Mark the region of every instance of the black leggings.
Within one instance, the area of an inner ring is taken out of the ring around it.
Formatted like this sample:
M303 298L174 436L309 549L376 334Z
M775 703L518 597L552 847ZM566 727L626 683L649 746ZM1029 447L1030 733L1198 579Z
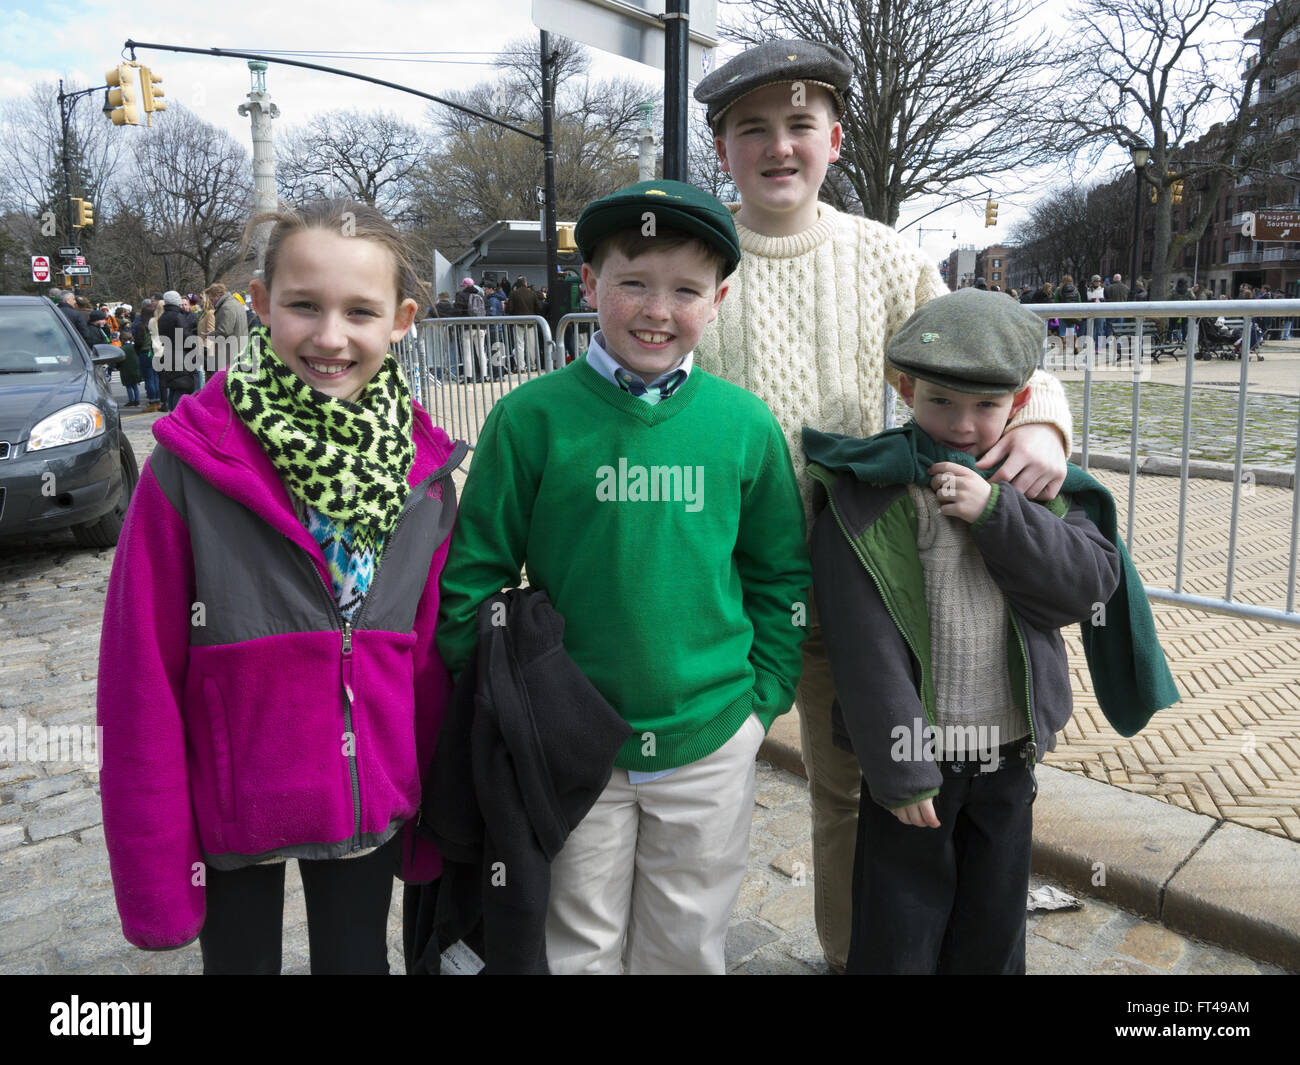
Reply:
M370 854L354 859L316 860L298 859L307 910L311 974L388 974L387 923L396 866L394 850L400 835ZM206 920L199 937L206 974L279 974L281 967L285 862L277 862L228 871L206 869Z

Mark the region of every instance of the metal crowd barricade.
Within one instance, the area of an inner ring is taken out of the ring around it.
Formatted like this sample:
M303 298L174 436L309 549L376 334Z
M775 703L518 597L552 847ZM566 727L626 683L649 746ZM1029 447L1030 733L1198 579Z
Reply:
M1191 300L1113 303L1031 304L1026 308L1043 318L1134 320L1133 335L1122 348L1111 341L1099 353L1089 330L1078 338L1083 354L1075 359L1062 342L1059 363L1047 355L1056 348L1056 338L1048 338L1042 363L1046 369L1083 370L1084 382L1082 424L1075 429L1085 469L1089 463L1094 373L1119 371L1132 385L1129 438L1126 542L1134 543L1141 388L1150 375L1152 342L1144 330L1144 322L1186 319L1180 476L1175 577L1172 589L1145 586L1151 599L1300 627L1294 596L1300 529L1300 416L1296 428L1296 457L1293 463L1288 566L1284 610L1233 600L1240 526L1249 357L1241 359L1236 414L1236 430L1231 511L1228 516L1227 563L1222 598L1184 592L1193 387L1200 318L1242 317L1243 345L1248 352L1255 317L1300 317L1300 300L1270 300L1265 307L1251 300ZM483 420L496 400L521 382L560 366L585 350L597 323L595 313L568 314L559 321L554 342L545 319L532 316L428 319L417 324L417 335L393 345L416 398L451 436L475 444ZM892 424L892 395L886 395L886 424ZM1126 371L1117 369L1125 358L1130 363Z
M565 361L570 361L585 352L592 337L598 329L598 316L595 311L571 313L563 316L557 324L556 337L557 350L565 351Z
M522 382L559 366L547 321L539 316L483 316L421 320L416 325L416 337L407 337L390 348L402 366L414 397L449 435L475 445L483 421L497 400Z
M1300 616L1294 607L1300 504L1300 417L1297 422L1296 449L1291 476L1292 501L1284 610L1233 601L1233 591L1240 521L1246 412L1254 319L1300 316L1300 299L1270 300L1265 304L1251 300L1178 300L1112 303L1027 304L1026 308L1045 319L1135 319L1136 343L1129 353L1132 388L1129 452L1129 476L1126 542L1133 544L1138 463L1138 432L1141 385L1149 376L1149 346L1143 334L1143 324L1147 319L1166 320L1185 319L1183 403L1176 570L1173 590L1146 586L1145 591L1153 599L1300 627ZM1237 399L1232 501L1229 517L1226 574L1222 599L1183 592L1191 434L1191 408L1200 318L1242 317L1240 370ZM1100 364L1093 343L1086 343L1082 364L1068 365L1064 342L1060 345L1063 369L1083 369L1084 381L1082 428L1075 433L1081 442L1081 466L1088 468L1093 376L1098 365L1108 369L1113 359L1118 366L1118 352L1111 346ZM1049 336L1041 365L1052 370L1047 354L1057 339Z

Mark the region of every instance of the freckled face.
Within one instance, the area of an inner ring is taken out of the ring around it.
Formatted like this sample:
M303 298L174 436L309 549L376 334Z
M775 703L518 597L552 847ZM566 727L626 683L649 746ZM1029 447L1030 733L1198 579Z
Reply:
M715 265L701 250L689 244L666 251L648 251L631 260L611 247L603 257L599 275L586 263L582 273L588 303L596 308L607 351L619 364L648 382L677 366L696 345L706 325L716 318L718 307L727 290L727 285L717 286Z
M281 246L270 291L257 279L249 285L255 311L269 329L273 350L303 382L327 395L355 402L382 365L390 345L407 333L417 308L413 300L398 302L392 253L380 243L360 237L347 237L329 230L309 229L290 235Z

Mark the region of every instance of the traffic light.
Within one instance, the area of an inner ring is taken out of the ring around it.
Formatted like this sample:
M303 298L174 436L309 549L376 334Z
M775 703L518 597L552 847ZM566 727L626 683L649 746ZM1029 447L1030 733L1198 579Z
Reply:
M94 225L93 206L90 201L73 197L72 202L74 208L75 226L83 228Z
M1172 203L1176 206L1182 204L1183 182L1180 180L1174 182L1171 187L1172 197Z
M577 252L577 248L574 236L574 226L570 225L559 225L557 228L557 251L562 254L572 254Z
M997 220L998 203L990 199L986 201L985 212L985 224L986 228L996 226Z
M143 109L149 116L152 112L166 111L166 104L162 99L164 91L161 85L163 79L145 67L140 66L140 78L142 91ZM152 125L150 116L147 124Z
M108 101L112 109L110 117L114 125L122 125L126 124L139 125L141 115L139 93L135 72L137 64L125 62L106 73L108 87Z

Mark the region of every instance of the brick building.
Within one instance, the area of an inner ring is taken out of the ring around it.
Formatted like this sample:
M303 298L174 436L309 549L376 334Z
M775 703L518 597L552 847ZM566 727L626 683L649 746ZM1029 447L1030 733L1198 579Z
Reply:
M987 288L1005 291L1010 287L1008 279L1011 275L1012 266L1011 259L1013 249L1005 245L997 244L976 252L974 275L983 278Z
M1204 285L1216 296L1234 297L1243 283L1292 295L1300 294L1300 242L1259 242L1241 232L1247 214L1263 208L1296 207L1300 202L1300 155L1296 133L1300 131L1300 26L1284 34L1275 48L1265 50L1265 27L1279 17L1282 2L1269 9L1265 18L1246 34L1246 39L1261 42L1240 73L1245 78L1257 63L1266 64L1257 82L1252 128L1245 141L1246 148L1262 141L1273 144L1264 161L1221 189L1211 218L1200 240L1184 249L1182 258L1170 275L1171 284L1181 278ZM1173 206L1172 233L1183 233L1200 208L1204 190L1192 186L1182 190L1182 203ZM1150 277L1153 221L1150 201L1144 198L1142 235L1139 247L1140 274ZM1212 156L1223 129L1216 125L1198 140L1185 146L1184 157L1193 160ZM1102 260L1101 274L1118 271L1129 277L1132 247L1117 250Z

